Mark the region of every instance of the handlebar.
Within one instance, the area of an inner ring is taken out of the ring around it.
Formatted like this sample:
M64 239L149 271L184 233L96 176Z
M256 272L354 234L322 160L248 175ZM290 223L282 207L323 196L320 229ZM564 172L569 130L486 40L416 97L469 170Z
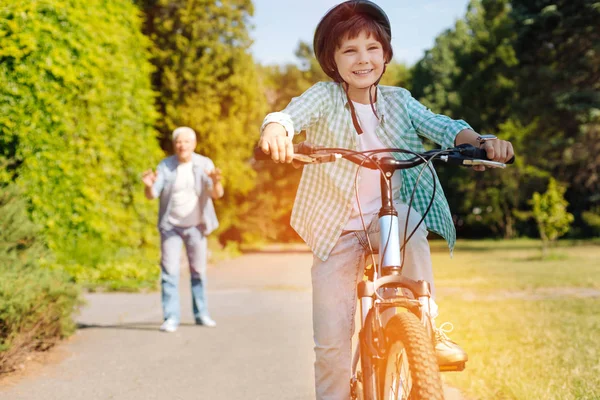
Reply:
M309 156L314 154L318 151L325 148L321 146L317 146L313 145L308 142L302 142L293 145L294 149L294 158L295 160L297 155L304 155ZM270 160L271 158L270 154L264 153L260 147L254 147L254 159L258 161L263 161ZM301 158L297 161L303 161L304 158L306 163L311 163L312 158L299 157Z
M381 174L381 197L382 205L381 212L391 213L394 209L392 198L391 181L394 171L414 167L427 163L415 181L415 190L423 172L428 169L435 176L431 161L441 161L453 165L471 166L480 165L496 168L505 168L507 164L488 160L486 151L468 144L464 144L445 150L432 150L420 153L402 149L387 148L362 152L340 148L328 148L320 146L316 146L306 142L302 142L294 145L294 151L293 160L295 164L317 164L336 161L342 157L362 167L379 170ZM433 188L429 204L422 214L421 219L408 236L408 216L405 225L405 233L400 252L404 254L402 250L424 220L434 202L436 190L436 180L433 178ZM262 148L256 147L254 151L255 160L268 160L272 157L262 152ZM388 153L401 153L410 156L405 159L397 159L389 156ZM416 191L413 190L408 206L409 214L411 209ZM387 242L381 256L382 261L388 247ZM506 163L510 164L514 162L514 157ZM384 156L376 158L377 153ZM403 257L400 269L404 264Z
M464 144L445 150L433 150L421 153L417 153L402 149L386 148L374 151L358 152L353 150L338 148L328 148L311 144L307 142L302 142L294 145L294 161L304 164L317 164L331 162L344 158L354 163L370 169L380 169L379 163L383 162L394 169L407 169L422 164L431 159L454 165L472 166L479 165L496 168L505 168L507 164L514 164L514 156L506 163L502 163L488 160L486 151L468 144ZM380 158L375 161L372 156L379 153L394 153L410 154L414 157L404 160L398 160L387 157ZM254 160L271 160L270 155L264 153L260 147L255 147L254 152Z

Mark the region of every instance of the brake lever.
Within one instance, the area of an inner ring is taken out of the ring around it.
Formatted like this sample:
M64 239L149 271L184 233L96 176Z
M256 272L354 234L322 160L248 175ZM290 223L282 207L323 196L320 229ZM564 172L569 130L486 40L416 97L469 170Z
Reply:
M315 154L309 155L294 153L293 159L304 164L318 164L336 161L338 159L342 158L342 155L337 153L325 154Z
M499 162L492 161L488 160L475 159L471 160L463 160L463 165L475 166L480 165L487 166L485 167L498 168L504 169L508 166L506 164Z
M293 160L300 161L298 162L309 164L314 162L314 158L313 157L308 155L295 153L293 156Z
M497 168L504 169L508 166L504 163L489 160L479 159L466 159L462 157L450 154L439 156L439 160L447 163L451 165L455 165L476 166L480 165L492 168Z

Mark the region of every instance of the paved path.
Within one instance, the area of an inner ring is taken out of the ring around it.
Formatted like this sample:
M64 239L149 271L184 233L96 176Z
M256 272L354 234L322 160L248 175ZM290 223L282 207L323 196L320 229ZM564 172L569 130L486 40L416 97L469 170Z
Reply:
M313 350L310 305L310 253L303 251L281 253L274 252L250 254L209 268L209 304L218 326L214 329L199 327L192 324L190 292L186 276L182 290L182 310L183 324L176 333L168 334L157 331L161 318L159 294L90 294L86 296L88 303L77 319L81 327L73 338L51 352L62 355L19 377L0 382L0 398L4 400L103 400L107 399L140 400L164 399L175 400L206 400L255 399L300 400L313 399ZM446 400L461 400L458 392L447 387Z

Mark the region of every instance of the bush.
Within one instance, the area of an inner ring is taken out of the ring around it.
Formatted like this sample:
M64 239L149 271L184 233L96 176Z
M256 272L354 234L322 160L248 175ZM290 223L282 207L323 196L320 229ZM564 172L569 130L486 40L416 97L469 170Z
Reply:
M137 291L141 289L157 289L160 271L159 263L160 257L158 247L152 247L138 249L120 248L92 240L86 243L81 243L75 248L66 250L67 258L57 260L58 265L72 277L75 281L83 287L93 291L99 290L116 291Z
M73 332L75 328L72 316L80 302L78 288L64 273L43 268L38 260L48 260L49 252L39 238L39 228L29 220L25 208L27 203L20 198L17 190L13 187L0 187L0 374L9 371L22 357L27 352L33 350L45 350L53 345L57 340L66 336Z
M0 266L0 374L11 370L14 365L28 352L34 350L47 350L58 340L67 336L74 332L75 326L72 316L80 302L78 289L73 283L68 281L66 274L41 268L14 264L9 264L2 262Z
M567 211L568 202L564 199L564 194L566 190L566 186L559 183L555 179L551 178L548 184L548 188L546 192L542 194L535 192L531 201L533 208L532 214L537 223L542 242L543 254L545 257L548 246L569 231L570 226L574 218L572 214Z

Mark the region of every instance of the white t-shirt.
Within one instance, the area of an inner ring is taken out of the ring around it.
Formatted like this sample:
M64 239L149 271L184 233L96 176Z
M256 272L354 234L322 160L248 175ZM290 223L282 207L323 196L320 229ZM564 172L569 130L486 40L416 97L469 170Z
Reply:
M358 192L362 213L365 219L365 224L370 223L370 216L376 214L381 208L380 170L373 170L362 166L359 171ZM362 151L375 150L387 147L379 139L375 134L375 130L379 123L379 121L373 111L370 104L364 104L353 102L360 125L363 131L362 135L358 135L358 150ZM361 221L355 194L354 193L352 202L353 208L350 218L344 229L347 230L363 230L363 226ZM392 178L392 185L394 189L399 188L401 184L401 174L397 171ZM380 157L387 155L384 153L380 153L375 156Z
M180 163L177 167L176 179L173 185L172 192L170 212L168 217L171 224L178 227L189 227L198 225L202 222L199 204L199 198L195 191L195 182L193 170L193 164L191 161L186 163Z

